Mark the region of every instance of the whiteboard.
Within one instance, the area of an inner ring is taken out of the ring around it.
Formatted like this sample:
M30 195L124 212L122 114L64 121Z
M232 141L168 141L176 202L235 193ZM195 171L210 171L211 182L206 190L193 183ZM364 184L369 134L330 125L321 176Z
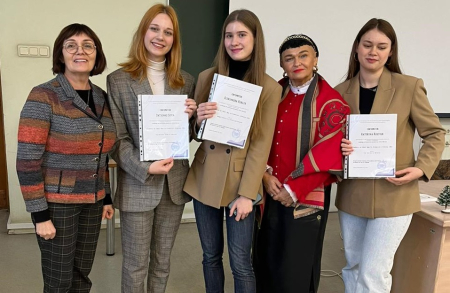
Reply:
M344 0L340 1L330 0L307 1L295 0L281 0L277 1L259 0L230 0L230 12L236 9L245 8L251 10L256 14L262 23L266 45L267 73L277 80L281 78L283 72L279 66L279 59L278 48L285 37L292 34L303 33L311 37L319 47L319 73L333 86L343 81L347 71L351 48L355 37L363 25L370 19L374 17L384 19L390 22L396 31L398 40L400 65L404 74L415 76L423 79L427 90L429 99L434 110L438 113L450 113L450 0L442 0L421 1L415 0L380 0L376 1Z

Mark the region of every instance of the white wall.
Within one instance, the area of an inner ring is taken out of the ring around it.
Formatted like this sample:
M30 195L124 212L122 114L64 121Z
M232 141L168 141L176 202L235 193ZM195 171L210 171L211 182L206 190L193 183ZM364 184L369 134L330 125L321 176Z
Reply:
M246 8L254 12L259 18L263 27L266 42L268 73L276 79L281 78L282 72L279 66L278 48L284 38L291 34L298 33L303 33L311 37L316 43L320 51L319 66L319 71L328 81L333 86L337 85L345 75L352 44L359 30L372 17L387 19L393 26L396 31L399 42L399 52L401 67L405 74L416 76L424 79L430 101L436 113L450 113L450 104L448 97L448 88L450 80L450 16L450 1L444 0L425 1L421 0L379 0L375 1L345 0L340 1L330 0L307 1L293 0L270 1L258 0L230 0L230 11L241 8Z
M83 23L91 27L99 37L102 42L108 62L108 68L102 75L92 78L93 82L106 90L106 75L118 68L116 64L125 60L127 55L132 36L146 10L155 3L166 1L144 0L123 1L119 0L79 0L75 2L71 1L43 0L16 0L12 1L2 0L0 4L0 59L6 144L10 208L10 224L30 223L30 217L25 208L19 186L15 168L15 161L17 149L17 130L20 111L32 87L52 78L51 68L52 64L51 58L35 58L17 57L17 45L21 44L34 45L46 45L53 49L53 44L58 34L64 26L76 22Z
M319 70L332 85L336 85L344 76L352 42L361 26L371 17L380 17L389 20L397 31L399 39L401 68L408 74L424 78L431 102L437 112L450 112L450 105L446 98L448 81L450 80L450 59L448 55L450 51L450 18L445 17L450 10L450 1L438 0L424 6L421 0L408 0L365 2L356 0L307 2L296 0L284 0L276 2L259 0L230 0L230 9L247 8L255 12L261 20L265 32L269 74L278 80L282 72L278 64L278 46L287 35L302 32L311 36L316 42L320 51ZM102 75L92 78L93 82L105 89L106 75L117 68L116 64L125 60L132 36L144 12L153 4L167 1L145 0L124 1L116 0L80 0L76 2L49 0L2 0L0 4L0 65L1 71L10 204L10 224L30 223L30 217L26 211L20 191L15 169L15 160L17 148L17 128L20 111L31 88L52 78L51 67L51 58L26 58L17 56L17 44L53 46L53 42L61 29L70 23L77 22L87 24L97 33L101 40L108 60L108 68ZM185 211L185 217L192 217L192 205L188 204ZM192 156L197 145L193 144L191 152Z

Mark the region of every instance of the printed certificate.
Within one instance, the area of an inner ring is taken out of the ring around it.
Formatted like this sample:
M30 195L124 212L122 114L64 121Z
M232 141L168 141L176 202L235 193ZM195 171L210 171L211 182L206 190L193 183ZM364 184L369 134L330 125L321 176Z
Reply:
M347 137L352 143L354 150L350 155L345 157L344 174L344 178L380 178L395 177L396 153L396 140L397 114L353 114L347 116L347 130L346 128Z
M235 79L217 74L215 74L212 84L208 101L217 103L217 109L216 114L211 118L203 121L197 136L199 139L208 140L244 149L245 145L262 89L262 87Z
M146 161L159 160L171 157L175 159L189 159L189 127L188 114L184 112L186 108L185 103L188 95L138 95L139 117L140 143L140 161Z

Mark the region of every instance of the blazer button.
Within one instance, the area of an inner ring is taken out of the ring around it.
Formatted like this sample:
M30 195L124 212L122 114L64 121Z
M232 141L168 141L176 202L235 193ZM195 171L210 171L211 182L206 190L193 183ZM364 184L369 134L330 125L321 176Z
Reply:
M104 126L100 124L99 126L98 124L98 129L103 129L104 127Z
M99 147L102 147L103 145L102 141L101 143L100 141L98 144Z
M92 160L98 162L99 160L99 158L97 157Z
M227 149L226 152L228 154L232 151L229 149Z
M98 174L93 174L92 176L93 178L97 178L98 176Z
M215 145L210 145L210 149L213 150L215 149Z

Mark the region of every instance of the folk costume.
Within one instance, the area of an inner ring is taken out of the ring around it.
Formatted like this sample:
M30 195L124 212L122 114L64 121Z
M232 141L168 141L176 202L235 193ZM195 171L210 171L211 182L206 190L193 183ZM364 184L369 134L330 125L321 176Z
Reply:
M341 97L317 72L312 79L303 86L304 90L300 91L291 85L287 77L278 82L284 87L284 94L278 108L278 113L273 141L268 163L273 169L272 174L298 199L294 207L286 207L270 196L266 196L262 221L257 236L255 247L254 264L257 281L257 292L297 292L317 292L320 275L320 265L323 241L330 201L330 184L338 180L336 176L342 169L342 159L340 145L344 132L345 119L350 109Z

